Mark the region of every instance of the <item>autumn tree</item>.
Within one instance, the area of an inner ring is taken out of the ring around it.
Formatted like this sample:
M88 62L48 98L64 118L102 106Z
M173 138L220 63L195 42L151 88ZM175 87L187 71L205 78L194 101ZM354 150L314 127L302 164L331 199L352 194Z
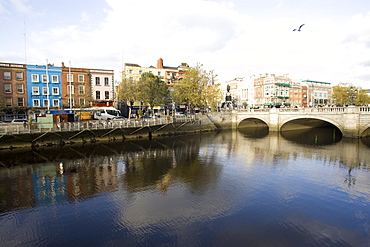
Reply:
M198 64L194 67L190 67L186 72L182 78L176 81L174 85L174 90L172 95L174 102L181 104L188 103L191 109L194 107L198 107L202 108L211 107L216 108L218 104L221 100L221 92L218 86L215 82L216 75L212 71L208 72L202 68L202 65Z
M352 105L350 104L359 105L366 105L370 104L370 99L369 95L367 95L366 91L360 88L361 87L356 87L351 84L347 83L341 83L333 87L333 92L332 96L333 100L334 103L342 106L345 105Z

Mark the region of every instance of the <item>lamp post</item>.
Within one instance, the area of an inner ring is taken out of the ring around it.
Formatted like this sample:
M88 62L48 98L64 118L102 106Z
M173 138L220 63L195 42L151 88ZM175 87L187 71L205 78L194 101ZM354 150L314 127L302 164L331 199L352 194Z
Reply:
M350 100L350 105L353 106L354 106L354 98L356 98L357 91L358 91L356 87L352 86L350 86L347 90L347 92L346 90L348 96Z

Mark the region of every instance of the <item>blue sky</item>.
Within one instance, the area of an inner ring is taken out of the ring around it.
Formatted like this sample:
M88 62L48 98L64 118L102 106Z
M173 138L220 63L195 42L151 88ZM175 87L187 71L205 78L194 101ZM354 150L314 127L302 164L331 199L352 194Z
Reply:
M57 66L64 62L74 67L114 69L118 80L123 63L136 63L142 66L156 65L157 58L162 57L166 66L177 66L184 62L193 65L200 63L208 70L214 70L220 82L252 74L258 75L268 73L279 75L288 74L291 79L307 79L330 82L334 85L340 82L347 82L370 89L370 0L237 0L233 1L175 0L75 0L0 0L0 26L2 34L0 38L0 61L43 65L47 60ZM304 23L301 33L291 31Z

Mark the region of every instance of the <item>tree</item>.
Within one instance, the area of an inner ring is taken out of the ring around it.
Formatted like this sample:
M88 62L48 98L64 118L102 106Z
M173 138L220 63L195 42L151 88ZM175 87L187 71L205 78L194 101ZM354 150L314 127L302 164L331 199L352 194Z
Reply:
M190 67L186 72L183 78L179 78L174 85L173 100L177 103L183 104L188 103L191 109L194 107L201 107L199 108L211 107L215 109L221 100L221 92L217 84L215 84L215 79L217 76L212 71L208 72L206 70L202 69L202 65L198 64L194 67Z
M334 103L340 105L340 106L353 104L356 105L366 105L370 104L370 96L368 95L367 95L366 91L360 88L361 87L356 87L351 84L347 83L341 83L333 87L333 93L332 97Z
M349 87L347 83L341 83L333 87L333 91L332 95L333 103L334 103L341 106L348 104L349 104L349 100L348 96L346 92L346 89Z
M167 86L165 82L161 81L159 77L152 74L153 73L144 72L141 76L140 80L138 83L138 85L140 89L140 100L147 104L153 109L154 106L159 105L164 105L166 102L168 95L168 90Z
M140 95L139 92L137 83L129 80L130 79L124 78L120 84L118 88L117 96L117 100L122 102L125 104L130 106L129 113L129 118L131 115L131 111L135 101L138 100Z

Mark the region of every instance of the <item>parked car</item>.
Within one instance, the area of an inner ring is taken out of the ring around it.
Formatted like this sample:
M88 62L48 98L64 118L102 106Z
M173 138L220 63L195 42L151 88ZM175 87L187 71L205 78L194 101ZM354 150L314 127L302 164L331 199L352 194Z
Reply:
M28 120L26 119L14 119L10 122L13 123L22 123L26 122L27 124Z

